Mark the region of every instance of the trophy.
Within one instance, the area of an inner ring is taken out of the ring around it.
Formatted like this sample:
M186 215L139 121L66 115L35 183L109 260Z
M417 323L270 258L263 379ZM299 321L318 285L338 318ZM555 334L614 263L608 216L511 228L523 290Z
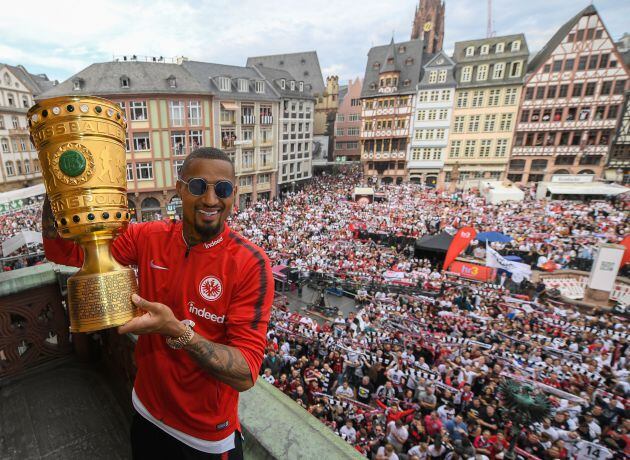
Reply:
M83 267L68 280L68 307L71 332L89 332L119 326L136 316L137 309L131 300L131 294L137 292L137 283L134 271L119 264L111 255L110 246L114 237L128 225L130 217L127 204L126 187L125 114L117 104L102 98L69 96L42 100L30 109L27 116L32 142L36 146L44 180L58 232L61 237L73 240L82 247L84 256Z

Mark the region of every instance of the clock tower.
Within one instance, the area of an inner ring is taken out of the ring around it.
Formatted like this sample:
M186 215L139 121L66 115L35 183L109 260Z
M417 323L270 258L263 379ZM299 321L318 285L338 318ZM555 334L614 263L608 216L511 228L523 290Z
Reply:
M428 53L436 53L442 50L444 31L444 20L445 6L443 0L420 0L418 6L416 7L414 20L412 28L411 39L416 39L421 38L424 42L424 51Z

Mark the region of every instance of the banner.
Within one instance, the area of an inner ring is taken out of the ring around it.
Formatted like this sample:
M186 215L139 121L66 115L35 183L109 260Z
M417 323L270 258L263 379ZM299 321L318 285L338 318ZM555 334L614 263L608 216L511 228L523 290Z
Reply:
M450 266L448 271L465 278L478 280L484 282L490 282L494 280L496 275L496 269L476 264L458 261L454 261Z
M488 245L486 247L486 266L489 267L499 268L511 273L512 273L513 278L520 279L522 277L530 280L532 274L531 267L527 264L511 261L506 259Z
M619 244L623 245L626 248L621 262L620 267L623 267L625 264L630 263L630 235L627 235Z
M464 227L460 228L451 242L444 261L443 270L447 270L451 264L462 251L469 245L472 240L476 237L477 233L473 227Z

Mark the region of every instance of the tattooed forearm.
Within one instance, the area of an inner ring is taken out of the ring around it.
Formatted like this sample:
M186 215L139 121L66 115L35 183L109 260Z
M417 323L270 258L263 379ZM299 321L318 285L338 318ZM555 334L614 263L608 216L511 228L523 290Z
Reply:
M184 348L189 354L199 365L204 370L217 379L229 385L238 391L244 391L250 388L253 384L249 367L241 353L237 348L215 343L207 340L196 333L190 343Z
M46 196L44 202L42 212L42 233L44 237L50 239L54 239L58 237L58 233L56 228L53 214L48 196Z

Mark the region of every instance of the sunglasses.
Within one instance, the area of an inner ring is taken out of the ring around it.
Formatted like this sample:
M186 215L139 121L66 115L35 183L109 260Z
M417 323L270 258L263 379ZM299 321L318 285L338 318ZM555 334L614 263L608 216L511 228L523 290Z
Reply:
M229 198L232 195L234 186L230 181L224 180L217 181L213 184L208 182L202 178L193 178L187 181L180 178L178 180L187 185L188 191L194 196L203 196L207 191L209 186L212 186L217 197L221 199Z

